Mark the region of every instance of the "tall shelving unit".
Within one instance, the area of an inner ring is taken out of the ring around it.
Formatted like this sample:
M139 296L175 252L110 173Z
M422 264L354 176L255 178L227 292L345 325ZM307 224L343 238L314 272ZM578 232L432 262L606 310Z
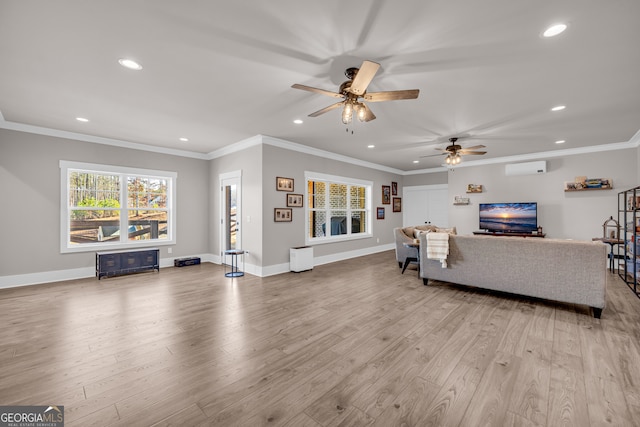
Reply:
M624 233L621 237L624 241L624 259L618 266L618 274L633 291L640 298L640 243L638 239L640 235L640 186L618 193L618 222L623 225Z

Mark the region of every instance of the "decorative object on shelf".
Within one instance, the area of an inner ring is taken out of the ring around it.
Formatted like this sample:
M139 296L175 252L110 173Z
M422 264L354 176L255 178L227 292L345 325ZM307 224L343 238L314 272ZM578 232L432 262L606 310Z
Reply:
M385 217L385 208L383 207L377 207L376 210L376 218L379 220L383 220Z
M391 202L391 188L392 187L383 185L382 188L382 204L390 204Z
M402 202L400 197L393 197L393 212L401 212L402 210Z
M640 208L640 196L635 196L635 197L632 195L627 198L627 210L636 210Z
M397 182L391 182L391 187L392 195L395 196L398 194L398 187Z
M567 192L574 191L597 190L608 190L613 188L613 184L611 179L607 178L594 178L588 179L582 176L580 176L575 178L575 181L571 182L565 182L565 186L564 191Z
M603 239L620 239L620 234L621 227L618 222L618 221L614 219L611 215L610 218L606 220L603 224Z
M303 205L303 195L301 194L287 194L286 197L287 197L286 206L289 207L302 207Z
M468 205L470 204L470 200L469 198L463 197L457 195L455 196L454 197L454 205Z
M290 178L278 177L276 177L276 187L277 191L284 191L293 192L294 190L294 179Z
M292 209L290 208L274 208L274 221L277 222L291 222L292 220Z
M467 193L482 193L483 191L483 186L479 184L468 184L467 189Z

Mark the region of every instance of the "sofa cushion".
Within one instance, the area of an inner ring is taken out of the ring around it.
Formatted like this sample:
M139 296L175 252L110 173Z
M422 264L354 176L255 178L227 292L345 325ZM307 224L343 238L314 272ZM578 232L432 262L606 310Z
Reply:
M447 233L451 235L455 235L457 234L456 227L446 228L442 228L436 227L436 232L445 233Z
M415 231L415 230L428 231L434 231L438 228L437 227L433 225L416 225L418 226L413 226L405 227L402 229L404 234L409 238L414 239L412 238L417 238Z

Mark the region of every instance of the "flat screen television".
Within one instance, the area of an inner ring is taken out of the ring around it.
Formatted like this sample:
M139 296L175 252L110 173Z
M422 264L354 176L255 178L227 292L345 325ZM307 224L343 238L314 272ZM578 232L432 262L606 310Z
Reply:
M479 204L479 228L490 232L521 233L530 233L537 229L537 202L527 202L525 203L483 203Z

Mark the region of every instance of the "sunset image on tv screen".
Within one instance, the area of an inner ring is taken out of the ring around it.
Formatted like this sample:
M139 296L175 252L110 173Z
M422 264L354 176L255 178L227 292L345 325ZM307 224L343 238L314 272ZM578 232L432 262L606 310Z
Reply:
M480 228L492 231L515 232L531 232L537 228L537 203L492 203L488 204L480 204L479 210L480 224Z

